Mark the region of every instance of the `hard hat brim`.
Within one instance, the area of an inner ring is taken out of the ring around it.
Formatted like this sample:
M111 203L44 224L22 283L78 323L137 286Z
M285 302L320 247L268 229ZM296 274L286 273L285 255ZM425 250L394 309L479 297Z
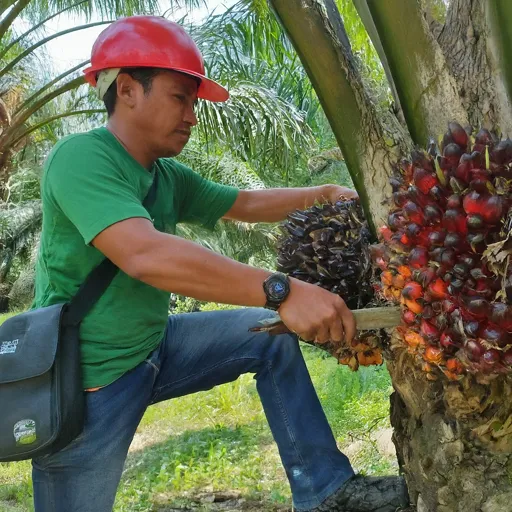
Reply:
M229 92L221 85L215 81L201 74L186 69L172 68L161 68L183 73L200 79L201 81L198 91L198 98L199 98L214 102L226 102L229 98ZM91 66L83 70L86 82L90 84L91 86L96 87L96 75L100 70Z

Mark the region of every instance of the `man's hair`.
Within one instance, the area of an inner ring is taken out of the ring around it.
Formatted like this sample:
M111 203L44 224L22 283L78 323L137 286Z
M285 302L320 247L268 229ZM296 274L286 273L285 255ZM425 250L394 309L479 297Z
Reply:
M153 80L157 75L164 72L181 73L181 72L168 69L143 67L139 67L137 68L121 68L119 74L124 73L130 75L133 79L141 84L145 95L148 95L151 91ZM117 97L117 78L108 88L103 98L104 103L109 117L114 113ZM186 75L195 80L199 88L201 83L201 79L197 77L183 73Z
M133 79L141 84L146 95L151 91L153 79L160 73L167 70L165 70L158 68L152 68L141 67L137 68L122 68L119 74L124 73L130 75ZM117 97L117 78L107 90L103 98L104 103L106 108L108 117L109 117L114 113Z

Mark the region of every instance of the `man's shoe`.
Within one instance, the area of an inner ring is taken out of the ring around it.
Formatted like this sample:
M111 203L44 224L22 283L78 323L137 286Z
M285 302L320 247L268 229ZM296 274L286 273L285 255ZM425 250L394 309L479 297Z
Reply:
M310 512L395 512L409 507L409 498L406 483L404 478L399 476L377 477L368 477L357 475L349 480L332 495L321 504Z

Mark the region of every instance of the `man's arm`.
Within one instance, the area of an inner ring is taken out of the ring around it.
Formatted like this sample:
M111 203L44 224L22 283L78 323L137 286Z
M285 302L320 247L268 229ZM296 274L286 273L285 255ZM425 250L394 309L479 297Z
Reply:
M232 208L222 218L252 223L259 222L278 222L284 220L289 213L297 209L302 210L308 208L317 202L334 202L342 196L349 199L358 197L357 192L348 188L336 185L325 185L316 187L302 188L286 188L259 190L241 190Z
M156 288L188 296L202 300L249 306L263 306L266 300L262 285L269 272L240 263L215 253L184 239L156 231L149 220L141 218L131 218L111 225L94 238L92 244L127 274ZM290 295L280 308L279 312L286 325L305 339L323 341L341 341L345 335L351 340L355 333L355 319L340 297L316 286L292 279Z

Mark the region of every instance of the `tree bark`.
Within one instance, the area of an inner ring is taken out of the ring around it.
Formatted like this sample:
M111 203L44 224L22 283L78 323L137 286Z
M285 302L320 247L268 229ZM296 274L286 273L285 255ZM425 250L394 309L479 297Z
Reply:
M327 0L324 5L318 0L270 0L271 5L293 44L312 82L347 163L355 186L360 196L368 218L373 222L373 227L381 225L387 217L387 206L382 202L392 193L387 181L393 170L393 165L409 147L409 140L396 118L389 113L378 113L365 90L349 46L343 44L341 29L343 23L333 0Z
M488 383L471 376L464 377L460 382L452 382L441 376L434 382L428 380L404 348L394 348L393 354L384 353L395 391L392 396L392 408L391 421L394 431L393 440L397 449L399 464L405 473L411 498L417 505L418 512L504 512L512 508L512 491L510 477L512 466L512 381L509 377L498 377Z
M496 18L500 11L495 11L496 5L504 5L506 10L510 10L510 6L499 0L453 0L448 11L446 22L439 36L439 43L443 51L448 66L457 83L458 92L464 107L468 114L468 121L474 128L485 127L489 129L495 128L507 134L512 134L512 118L510 114L512 106L508 97L504 80L505 72L510 66L510 62L503 62L500 46L500 35L496 32L503 28Z
M433 37L425 19L419 0L369 0L368 4L392 73L406 121L413 140L422 147L426 146L429 138L445 132L449 122L454 120L463 125L467 124L467 115L458 94L457 85L446 66L446 62L440 47Z

